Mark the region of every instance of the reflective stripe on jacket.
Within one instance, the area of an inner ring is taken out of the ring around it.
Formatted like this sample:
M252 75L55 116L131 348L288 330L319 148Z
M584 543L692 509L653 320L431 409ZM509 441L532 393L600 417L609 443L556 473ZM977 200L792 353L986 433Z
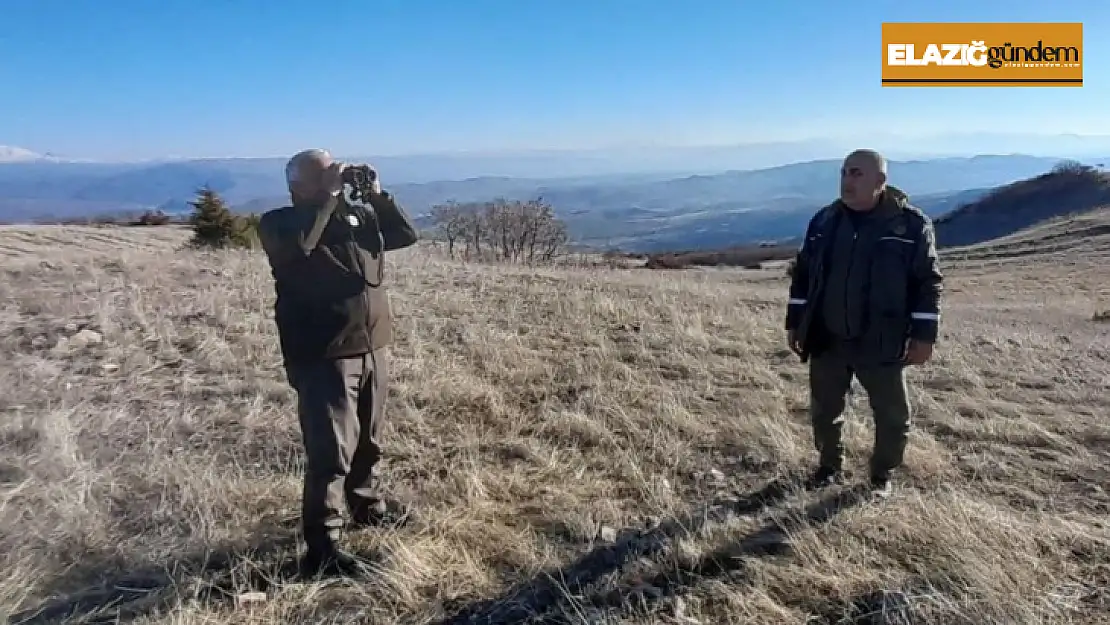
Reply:
M888 185L866 229L856 244L863 246L861 257L870 261L851 268L863 280L860 288L846 291L848 297L856 297L864 301L852 301L853 308L862 312L856 347L875 362L895 362L901 358L907 337L934 343L938 337L943 276L939 267L932 220L910 203L905 193ZM822 209L810 220L792 272L785 324L787 329L795 331L802 346L804 359L821 350L830 339L822 312L831 262L844 260L833 256L845 252L832 244L847 209L839 200Z

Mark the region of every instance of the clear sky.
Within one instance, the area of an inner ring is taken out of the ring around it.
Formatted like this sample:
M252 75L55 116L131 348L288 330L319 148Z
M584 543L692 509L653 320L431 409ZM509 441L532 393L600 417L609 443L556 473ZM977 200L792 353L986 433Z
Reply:
M0 144L75 157L106 158L285 155L306 146L326 145L337 153L392 154L450 150L601 147L634 144L712 144L886 132L1007 131L1110 133L1110 1L1090 0L1050 3L1039 0L933 0L929 2L794 0L418 0L3 0L0 4ZM1085 86L1081 88L883 89L879 84L882 21L1085 21Z

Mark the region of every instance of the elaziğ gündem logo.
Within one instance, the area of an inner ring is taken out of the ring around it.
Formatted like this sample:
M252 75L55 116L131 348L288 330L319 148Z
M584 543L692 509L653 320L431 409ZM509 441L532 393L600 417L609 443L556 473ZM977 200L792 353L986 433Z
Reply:
M1014 24L990 23L982 24L960 23L883 23L883 44L882 85L887 86L1082 86L1082 23Z

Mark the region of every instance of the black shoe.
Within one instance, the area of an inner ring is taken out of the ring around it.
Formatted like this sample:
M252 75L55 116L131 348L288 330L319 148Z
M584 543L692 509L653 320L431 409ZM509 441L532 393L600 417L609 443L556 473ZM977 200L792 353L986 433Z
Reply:
M301 575L309 578L325 576L357 576L365 572L364 566L358 558L333 546L325 547L310 548L302 559L299 567Z
M399 527L405 525L413 519L412 509L398 501L390 499L380 499L373 503L352 511L350 525L355 528Z
M889 474L878 473L871 475L869 482L870 489L873 496L879 498L887 498L892 494L893 488Z
M845 475L841 468L823 466L819 466L814 472L808 480L806 484L807 488L813 489L817 489L836 484L842 484L845 480Z

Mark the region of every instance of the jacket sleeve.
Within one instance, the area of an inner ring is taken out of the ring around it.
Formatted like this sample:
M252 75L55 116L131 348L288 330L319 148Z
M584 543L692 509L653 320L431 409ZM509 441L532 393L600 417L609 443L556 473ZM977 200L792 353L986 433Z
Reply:
M265 253L271 270L271 275L275 278L278 267L283 264L284 251L274 223L278 217L276 211L270 211L261 216L258 226L258 238Z
M279 222L288 221L284 218L285 212L271 211L263 215L258 226L259 239L273 270L278 270L292 262L305 259L318 247L324 231L338 204L338 198L333 198L316 209L312 223L299 223L291 228Z
M943 275L940 269L935 240L935 231L932 222L927 216L923 216L923 224L920 231L911 269L909 297L910 323L910 338L934 344L937 339L939 330L941 298L943 287Z
M802 243L795 257L789 288L787 310L785 325L786 330L797 329L808 302L809 271L811 248L810 240L817 218L816 214L809 222L803 237Z
M420 239L417 230L404 210L389 193L383 191L382 193L371 197L371 204L377 214L378 223L381 233L385 251L392 251L408 247L416 243Z

